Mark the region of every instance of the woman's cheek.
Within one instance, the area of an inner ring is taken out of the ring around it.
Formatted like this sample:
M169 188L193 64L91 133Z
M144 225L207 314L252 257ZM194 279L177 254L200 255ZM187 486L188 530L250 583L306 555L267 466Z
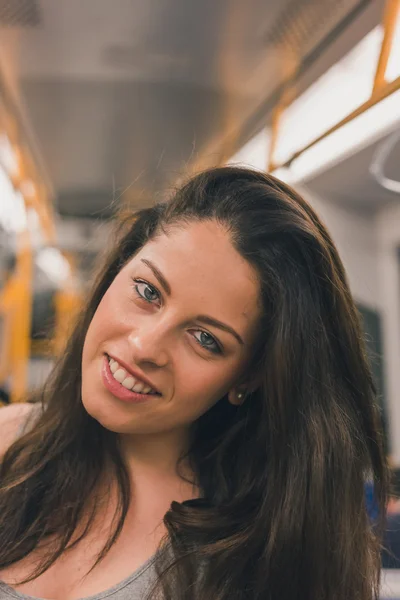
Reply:
M226 394L229 388L229 383L233 375L233 369L228 371L222 369L220 364L217 369L215 367L211 369L212 365L208 363L202 368L187 364L186 368L179 369L179 373L175 377L175 389L180 401L187 403L192 407L203 412L213 405Z

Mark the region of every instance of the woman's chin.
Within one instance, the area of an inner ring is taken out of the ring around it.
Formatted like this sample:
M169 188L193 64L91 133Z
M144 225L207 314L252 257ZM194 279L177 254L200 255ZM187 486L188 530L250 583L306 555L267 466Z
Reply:
M100 401L99 397L93 398L84 394L82 394L82 404L87 413L100 424L104 428L114 432L119 433L124 421L117 413L119 412L108 403Z
M91 395L86 396L82 393L82 404L87 413L100 424L104 428L115 433L127 434L138 433L142 432L139 426L139 431L136 430L135 425L138 426L139 424L137 420L128 415L124 404L120 406L116 403L111 402L107 399L103 399L100 395L95 397Z

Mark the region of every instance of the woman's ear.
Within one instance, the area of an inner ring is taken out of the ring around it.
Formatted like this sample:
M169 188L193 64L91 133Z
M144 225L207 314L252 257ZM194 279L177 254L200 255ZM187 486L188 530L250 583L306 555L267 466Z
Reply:
M256 391L261 385L261 376L255 377L250 381L244 384L239 385L231 389L228 394L228 399L230 403L236 406L243 404L247 396L252 393Z
M240 405L244 402L245 396L245 390L241 388L234 388L228 392L228 399L231 404L235 406L239 406Z

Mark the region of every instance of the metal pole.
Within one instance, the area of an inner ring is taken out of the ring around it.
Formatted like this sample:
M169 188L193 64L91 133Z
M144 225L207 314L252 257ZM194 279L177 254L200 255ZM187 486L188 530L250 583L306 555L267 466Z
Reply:
M398 18L400 18L400 0L387 0L384 13L383 21L384 35L374 81L373 94L385 84L385 74L392 46L395 31Z
M12 353L11 375L12 379L11 396L11 402L25 401L28 384L28 370L30 353L31 321L32 312L33 262L30 233L27 229L18 234L18 242L17 263L14 286L15 303L13 308L12 329L12 337L11 341Z
M382 87L377 88L376 93L368 100L339 122L330 128L311 142L296 152L286 161L280 165L275 165L275 168L282 168L289 167L291 163L305 152L330 135L368 110L393 93L400 89L400 77L389 83L385 83Z

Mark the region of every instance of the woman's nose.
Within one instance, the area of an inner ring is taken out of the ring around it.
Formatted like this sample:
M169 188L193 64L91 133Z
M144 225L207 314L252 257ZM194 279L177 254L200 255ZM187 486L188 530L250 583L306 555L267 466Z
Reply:
M169 359L169 354L166 347L167 339L165 328L158 324L148 324L134 329L129 336L129 342L133 360L135 364L148 363L158 367L167 366Z

